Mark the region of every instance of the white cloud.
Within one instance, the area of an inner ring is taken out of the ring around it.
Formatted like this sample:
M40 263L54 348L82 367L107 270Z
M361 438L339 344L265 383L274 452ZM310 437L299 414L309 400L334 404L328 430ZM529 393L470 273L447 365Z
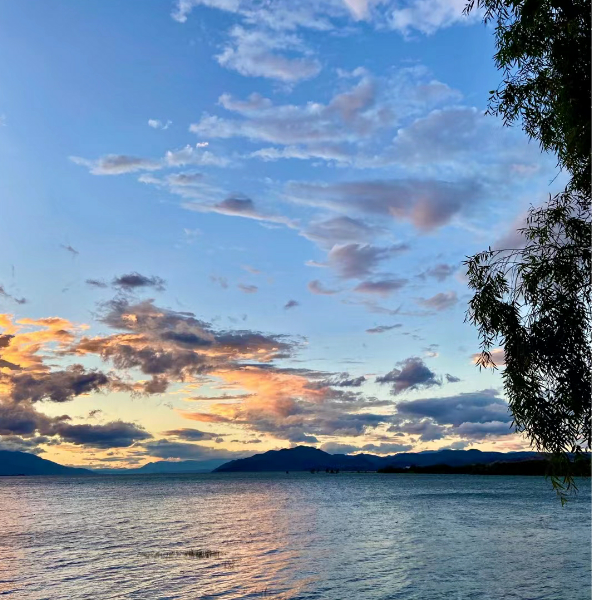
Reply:
M399 31L407 37L415 32L431 35L439 30L458 24L470 24L479 20L480 16L477 11L473 11L469 16L465 16L463 12L466 4L465 0L409 0L408 4L399 9L392 10L389 23L390 27Z
M298 38L290 34L278 34L236 26L231 30L229 41L222 52L215 57L221 66L234 70L245 76L269 78L289 83L311 78L318 74L321 68L320 64L316 59L309 57ZM290 56L283 53L290 51L301 56Z
M207 142L203 143L198 143L195 148L188 144L180 150L168 151L165 156L166 165L178 167L190 165L203 166L213 166L224 167L231 164L231 160L222 156L218 156L207 150L201 150L209 144Z
M168 129L172 123L171 119L165 122L160 121L162 120L153 119L149 119L148 121L148 125L153 128L156 129L160 129L164 130Z

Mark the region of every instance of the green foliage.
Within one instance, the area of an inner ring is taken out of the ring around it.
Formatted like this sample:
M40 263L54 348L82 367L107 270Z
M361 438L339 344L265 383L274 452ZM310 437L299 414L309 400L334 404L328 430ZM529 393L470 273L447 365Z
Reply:
M532 138L538 140L542 148L557 155L560 166L571 174L573 188L586 194L591 193L591 0L469 0L464 12L470 13L476 5L484 10L484 22L495 22L496 53L494 59L497 67L503 71L503 81L497 90L491 92L489 112L503 117L505 124L509 125L521 120L524 131Z
M494 21L497 52L494 58L505 77L498 89L491 92L489 113L503 116L505 126L520 122L525 132L546 150L556 153L560 167L570 172L571 180L565 192L552 197L544 207L530 209L526 227L521 231L526 241L524 248L488 250L467 259L469 283L474 292L466 318L479 329L481 344L480 367L494 366L491 353L493 345L503 345L505 356L504 383L515 429L526 434L537 449L554 455L550 473L552 484L562 501L575 489L569 453L579 454L591 449L592 438L591 417L591 0L469 0L465 12L470 12L476 5L484 10L484 22Z

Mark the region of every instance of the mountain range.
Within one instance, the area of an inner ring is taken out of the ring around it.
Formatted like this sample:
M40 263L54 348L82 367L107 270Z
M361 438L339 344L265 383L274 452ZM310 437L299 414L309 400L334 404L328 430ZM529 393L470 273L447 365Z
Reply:
M216 468L213 472L254 472L297 471L333 469L344 471L374 471L389 466L400 468L414 466L427 466L443 464L455 467L476 464L488 464L500 461L518 461L539 458L536 452L484 452L475 449L467 450L444 450L415 453L400 453L395 455L381 456L366 454L347 455L341 454L331 454L315 448L306 446L298 446L290 449L273 450L246 458L230 461Z
M125 469L90 469L67 467L32 454L15 451L0 450L0 475L65 475L202 473L303 471L333 469L343 471L374 471L390 467L401 469L409 467L427 467L435 465L446 465L452 467L461 467L469 465L530 460L543 457L534 452L483 452L475 449L467 450L450 450L428 451L417 453L403 453L387 456L364 454L349 455L333 454L308 446L298 446L290 449L274 450L227 462L216 459L201 461L188 460L184 461L161 461L148 463L140 467Z
M0 450L0 476L35 475L93 475L93 471L82 468L77 468L65 466L29 453L14 451Z

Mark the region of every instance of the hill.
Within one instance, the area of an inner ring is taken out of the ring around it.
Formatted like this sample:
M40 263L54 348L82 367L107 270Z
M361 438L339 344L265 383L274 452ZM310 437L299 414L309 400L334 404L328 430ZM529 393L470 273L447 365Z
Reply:
M140 467L133 468L95 469L95 472L106 474L166 474L171 473L175 474L180 473L206 473L211 472L227 461L219 459L212 459L203 461L190 460L180 461L168 461L166 460L148 463Z
M87 469L64 466L49 460L44 459L36 455L28 453L16 451L0 450L0 476L31 475L91 475L94 473Z
M299 471L333 469L344 471L376 471L385 467L406 468L412 466L424 467L442 464L454 467L476 464L488 464L500 461L508 462L537 459L539 455L534 452L484 452L477 450L442 450L433 452L403 453L384 457L367 454L348 455L328 453L312 447L298 446L290 449L275 450L228 462L216 468L214 472L246 472Z

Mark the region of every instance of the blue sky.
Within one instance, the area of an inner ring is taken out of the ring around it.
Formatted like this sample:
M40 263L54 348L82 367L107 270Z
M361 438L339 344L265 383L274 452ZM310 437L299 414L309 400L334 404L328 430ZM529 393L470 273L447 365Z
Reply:
M514 233L530 204L539 204L559 183L555 164L520 132L485 114L488 95L501 78L493 65L494 33L476 14L464 17L462 0L320 0L277 2L237 0L57 1L4 2L0 24L0 177L4 207L1 227L0 308L6 315L6 359L18 368L1 368L5 427L0 430L4 447L29 449L70 464L131 464L158 459L230 457L270 448L305 442L329 449L391 451L444 447L517 448L524 442L509 432L500 373L480 372L471 359L478 347L477 332L463 320L470 295L461 261L484 247L520 244ZM138 351L228 358L207 368L154 371L139 358L122 357L134 329ZM84 387L72 385L75 365L106 378ZM215 346L210 351L173 336L202 330ZM219 397L232 389L240 399L186 402L191 393ZM10 429L15 412L26 410L30 427ZM51 379L69 388L59 402L46 386ZM237 332L236 350L223 351L223 332ZM16 393L26 374L41 392ZM142 315L166 317L142 330ZM138 329L113 319L136 314ZM154 389L139 390L154 376L163 382ZM67 320L60 326L49 325L48 316ZM92 349L82 339L103 340Z

